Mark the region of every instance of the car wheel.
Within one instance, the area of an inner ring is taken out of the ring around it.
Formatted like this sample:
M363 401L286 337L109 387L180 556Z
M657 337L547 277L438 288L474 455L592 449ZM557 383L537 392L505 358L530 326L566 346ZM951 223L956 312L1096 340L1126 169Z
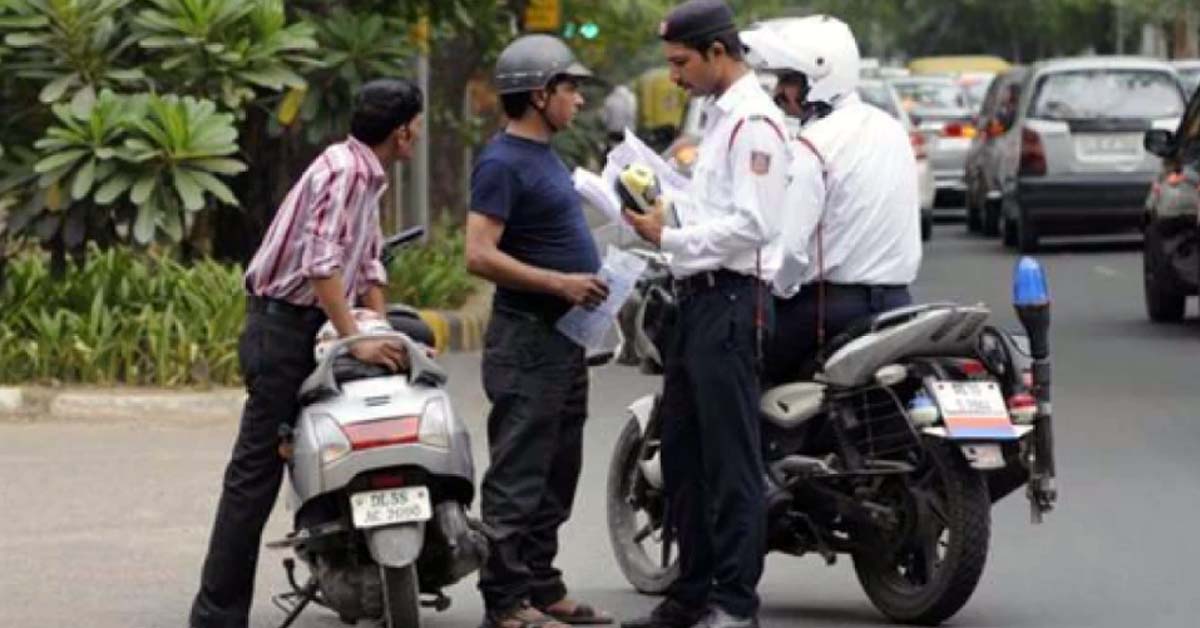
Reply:
M999 235L1000 231L1000 204L996 201L986 201L983 205L983 216L981 222L981 230L984 236L995 237Z
M1025 254L1038 252L1039 244L1039 235L1036 224L1023 212L1019 212L1015 227L1017 243L1016 244L1019 252Z
M966 220L966 228L968 233L979 233L982 227L981 212L980 204L978 202L978 195L973 186L968 185L968 191L965 198Z
M1169 261L1163 251L1163 242L1158 229L1152 222L1145 231L1143 255L1143 265L1144 291L1147 313L1151 321L1157 323L1177 322L1183 319L1186 307L1186 295L1175 283L1170 275Z

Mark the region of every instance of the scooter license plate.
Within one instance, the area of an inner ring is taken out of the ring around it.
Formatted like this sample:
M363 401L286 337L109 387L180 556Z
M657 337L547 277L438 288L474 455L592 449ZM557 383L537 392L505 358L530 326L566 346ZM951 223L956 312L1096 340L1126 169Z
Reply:
M416 486L358 493L351 495L351 507L354 526L360 529L403 523L426 521L433 516L428 488L424 486Z
M940 381L933 384L933 393L950 437L956 439L1012 440L1018 436L1012 425L1008 410L999 387L995 382L954 382Z

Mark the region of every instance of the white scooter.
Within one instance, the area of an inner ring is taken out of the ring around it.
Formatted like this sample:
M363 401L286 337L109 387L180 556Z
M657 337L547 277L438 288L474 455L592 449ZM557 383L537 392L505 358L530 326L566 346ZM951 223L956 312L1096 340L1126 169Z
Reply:
M378 620L387 628L418 628L421 605L446 610L451 602L441 591L481 566L486 557L486 540L466 514L474 495L474 472L469 433L455 414L445 388L446 374L427 352L434 335L410 307L393 305L388 311L387 328L335 341L326 351L299 394L304 407L294 429L284 431L282 450L288 451L289 505L294 512L294 531L268 548L290 548L306 564L311 575L303 585L296 580L294 558L283 560L293 591L275 597L276 604L287 614L281 628L290 626L310 601L333 611L347 624L363 619ZM355 360L348 351L355 342L390 338L404 344L410 363L409 373L396 374ZM386 255L424 233L420 227L390 238L384 247Z

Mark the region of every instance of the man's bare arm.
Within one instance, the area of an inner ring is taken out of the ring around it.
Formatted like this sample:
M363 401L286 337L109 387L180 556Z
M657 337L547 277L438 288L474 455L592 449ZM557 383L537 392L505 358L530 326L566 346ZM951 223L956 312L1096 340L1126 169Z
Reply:
M466 255L468 271L501 286L513 289L550 294L560 297L576 305L596 306L607 297L607 285L593 274L569 274L535 267L524 263L501 251L498 246L505 227L504 223L491 217L471 211L468 216L466 242Z

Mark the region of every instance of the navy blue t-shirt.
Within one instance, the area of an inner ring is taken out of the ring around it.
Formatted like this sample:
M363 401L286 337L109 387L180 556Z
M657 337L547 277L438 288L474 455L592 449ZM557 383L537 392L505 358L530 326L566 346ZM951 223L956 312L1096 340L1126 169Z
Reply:
M536 267L568 273L594 273L600 268L600 260L569 171L548 144L518 137L502 132L489 142L477 159L472 175L471 210L498 219L506 224L499 245L500 250L522 262ZM569 303L553 295L515 290L501 286L497 288L494 304L548 317L557 317L570 308Z

